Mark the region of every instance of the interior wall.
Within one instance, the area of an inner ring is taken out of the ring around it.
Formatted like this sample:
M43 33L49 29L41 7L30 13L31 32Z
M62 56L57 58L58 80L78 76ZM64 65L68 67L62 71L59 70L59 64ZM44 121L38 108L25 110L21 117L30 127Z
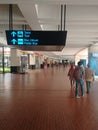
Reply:
M75 59L75 65L77 65L77 63L81 60L86 60L86 66L88 63L88 48L86 48L82 50L76 54Z

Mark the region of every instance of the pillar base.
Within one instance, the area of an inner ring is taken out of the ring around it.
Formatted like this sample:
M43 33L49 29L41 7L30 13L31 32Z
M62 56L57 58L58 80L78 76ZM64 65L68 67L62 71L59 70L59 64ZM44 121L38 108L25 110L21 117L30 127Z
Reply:
M20 69L20 66L12 66L10 67L11 73L19 73Z

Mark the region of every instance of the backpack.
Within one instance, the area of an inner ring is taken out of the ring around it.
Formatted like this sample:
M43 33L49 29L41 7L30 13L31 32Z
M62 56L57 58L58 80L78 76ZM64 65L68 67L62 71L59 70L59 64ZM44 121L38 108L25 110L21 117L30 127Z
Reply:
M80 67L76 67L74 71L74 72L73 76L75 80L78 80L82 78L82 69L81 71Z

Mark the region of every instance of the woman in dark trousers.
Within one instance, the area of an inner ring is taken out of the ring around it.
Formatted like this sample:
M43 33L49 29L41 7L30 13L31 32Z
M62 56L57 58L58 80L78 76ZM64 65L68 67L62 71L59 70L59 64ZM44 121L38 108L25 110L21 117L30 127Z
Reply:
M75 80L73 76L73 74L75 69L75 65L73 64L71 64L71 66L68 72L68 74L70 82L71 88L73 87Z

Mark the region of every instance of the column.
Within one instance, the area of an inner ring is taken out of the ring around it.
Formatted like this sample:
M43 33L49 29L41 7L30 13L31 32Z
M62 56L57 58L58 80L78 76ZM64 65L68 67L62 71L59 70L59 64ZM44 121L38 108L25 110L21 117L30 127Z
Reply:
M29 69L35 69L36 65L35 64L35 55L34 54L30 54L29 57Z
M19 50L18 50L15 48L11 48L11 73L19 73L20 69L20 61Z

